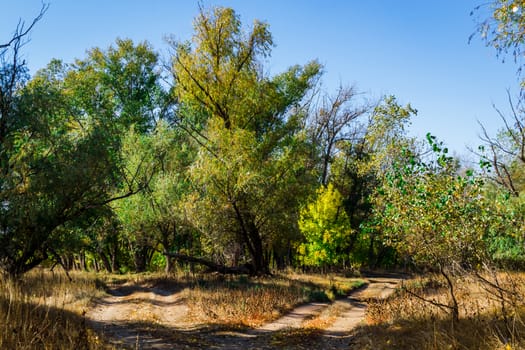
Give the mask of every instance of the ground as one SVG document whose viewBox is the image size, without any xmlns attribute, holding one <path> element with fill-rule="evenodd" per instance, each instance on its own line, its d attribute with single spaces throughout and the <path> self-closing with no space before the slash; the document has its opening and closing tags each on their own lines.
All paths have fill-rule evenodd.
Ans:
<svg viewBox="0 0 525 350">
<path fill-rule="evenodd" d="M 148 349 L 248 349 L 308 349 L 312 348 L 335 349 L 348 349 L 352 342 L 352 330 L 364 320 L 367 303 L 370 299 L 386 298 L 392 293 L 403 276 L 397 275 L 375 275 L 369 274 L 364 277 L 368 283 L 344 298 L 339 299 L 332 303 L 310 303 L 299 306 L 276 320 L 253 329 L 243 330 L 194 323 L 188 315 L 188 307 L 181 296 L 181 291 L 176 285 L 164 284 L 160 285 L 128 284 L 113 287 L 108 290 L 109 296 L 99 300 L 86 315 L 92 328 L 119 348 Z"/>
</svg>

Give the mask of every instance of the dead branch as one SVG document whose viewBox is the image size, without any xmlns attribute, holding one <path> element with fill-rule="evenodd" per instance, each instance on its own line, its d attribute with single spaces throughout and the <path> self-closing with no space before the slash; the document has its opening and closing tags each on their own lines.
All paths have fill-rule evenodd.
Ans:
<svg viewBox="0 0 525 350">
<path fill-rule="evenodd" d="M 7 48 L 13 44 L 20 41 L 29 34 L 29 33 L 33 28 L 38 21 L 40 21 L 49 7 L 49 4 L 43 3 L 39 13 L 33 20 L 29 26 L 24 30 L 24 24 L 20 19 L 19 21 L 14 34 L 12 38 L 8 42 L 4 44 L 0 44 L 0 49 L 4 49 Z"/>
</svg>

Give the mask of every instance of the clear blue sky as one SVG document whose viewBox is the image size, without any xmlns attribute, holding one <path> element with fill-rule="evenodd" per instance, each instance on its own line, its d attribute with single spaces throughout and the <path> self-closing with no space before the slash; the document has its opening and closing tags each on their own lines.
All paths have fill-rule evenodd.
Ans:
<svg viewBox="0 0 525 350">
<path fill-rule="evenodd" d="M 278 73 L 290 65 L 304 63 L 316 58 L 326 67 L 322 85 L 327 92 L 333 92 L 340 85 L 354 85 L 373 99 L 386 94 L 394 94 L 403 103 L 411 103 L 419 112 L 413 123 L 412 134 L 423 137 L 429 130 L 459 154 L 468 154 L 465 145 L 478 146 L 480 129 L 478 119 L 494 132 L 502 124 L 491 105 L 507 110 L 507 88 L 515 95 L 518 91 L 517 68 L 510 59 L 504 64 L 496 58 L 494 49 L 485 47 L 480 38 L 476 36 L 469 45 L 469 38 L 476 27 L 470 12 L 486 0 L 449 0 L 433 1 L 411 0 L 383 0 L 369 1 L 347 0 L 202 0 L 204 7 L 215 5 L 233 7 L 245 25 L 250 25 L 255 18 L 268 22 L 276 45 L 267 66 L 271 73 Z M 160 52 L 166 53 L 167 48 L 163 38 L 170 34 L 181 40 L 190 39 L 192 31 L 192 21 L 198 10 L 197 1 L 183 0 L 88 0 L 84 1 L 64 0 L 48 0 L 51 7 L 31 35 L 31 41 L 23 50 L 32 74 L 55 57 L 68 62 L 84 57 L 87 49 L 94 47 L 106 48 L 118 37 L 140 41 L 147 40 Z M 37 13 L 40 7 L 40 0 L 0 0 L 0 43 L 9 38 L 19 18 L 29 22 Z"/>
</svg>

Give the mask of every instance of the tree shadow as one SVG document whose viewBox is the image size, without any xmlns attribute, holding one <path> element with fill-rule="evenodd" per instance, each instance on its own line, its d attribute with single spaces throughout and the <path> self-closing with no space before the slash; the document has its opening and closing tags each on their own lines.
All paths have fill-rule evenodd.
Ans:
<svg viewBox="0 0 525 350">
<path fill-rule="evenodd" d="M 108 323 L 92 321 L 92 327 L 100 332 L 101 336 L 109 343 L 121 349 L 243 349 L 311 349 L 311 345 L 317 341 L 313 335 L 290 338 L 286 330 L 274 332 L 251 330 L 234 326 L 211 324 L 201 324 L 189 329 L 171 327 L 145 322 Z"/>
</svg>

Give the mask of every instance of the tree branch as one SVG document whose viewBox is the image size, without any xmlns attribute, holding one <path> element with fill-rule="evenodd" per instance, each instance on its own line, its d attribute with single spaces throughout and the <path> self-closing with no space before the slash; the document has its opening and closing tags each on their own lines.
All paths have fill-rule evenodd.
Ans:
<svg viewBox="0 0 525 350">
<path fill-rule="evenodd" d="M 38 21 L 42 18 L 49 7 L 49 4 L 42 3 L 42 6 L 38 15 L 34 18 L 32 22 L 26 30 L 24 30 L 24 23 L 20 21 L 19 22 L 13 36 L 8 42 L 4 44 L 0 44 L 0 49 L 7 48 L 16 42 L 20 42 L 22 38 L 26 36 L 33 28 Z"/>
</svg>

